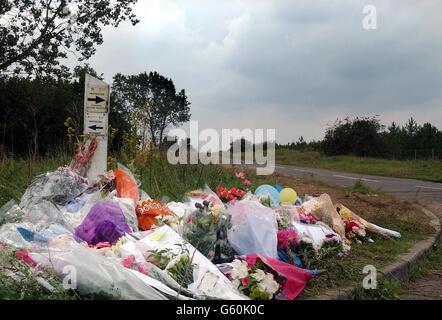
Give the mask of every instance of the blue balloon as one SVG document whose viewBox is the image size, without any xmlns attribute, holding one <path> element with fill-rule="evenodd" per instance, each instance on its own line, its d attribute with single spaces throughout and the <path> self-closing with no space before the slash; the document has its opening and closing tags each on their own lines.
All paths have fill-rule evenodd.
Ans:
<svg viewBox="0 0 442 320">
<path fill-rule="evenodd" d="M 270 198 L 272 208 L 273 207 L 277 207 L 280 203 L 280 196 L 278 191 L 273 186 L 266 184 L 262 185 L 260 185 L 255 191 L 255 195 L 260 196 L 264 196 L 268 195 Z"/>
<path fill-rule="evenodd" d="M 278 184 L 273 187 L 279 192 L 284 188 L 280 185 Z"/>
</svg>

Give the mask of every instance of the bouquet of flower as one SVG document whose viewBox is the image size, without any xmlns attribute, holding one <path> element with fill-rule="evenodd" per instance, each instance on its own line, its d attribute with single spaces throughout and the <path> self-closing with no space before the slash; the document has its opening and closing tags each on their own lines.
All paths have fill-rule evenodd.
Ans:
<svg viewBox="0 0 442 320">
<path fill-rule="evenodd" d="M 347 239 L 358 242 L 367 240 L 366 239 L 366 232 L 364 226 L 358 223 L 358 221 L 352 218 L 352 216 L 342 209 L 339 213 L 339 214 L 345 225 L 345 234 Z"/>
<path fill-rule="evenodd" d="M 290 263 L 296 262 L 294 263 L 300 266 L 302 262 L 297 257 L 295 252 L 299 244 L 299 239 L 298 235 L 295 230 L 289 228 L 279 230 L 277 234 L 278 244 L 277 249 L 278 247 L 278 255 L 282 261 Z"/>
<path fill-rule="evenodd" d="M 219 198 L 224 202 L 228 202 L 234 200 L 241 200 L 247 193 L 247 191 L 234 187 L 227 189 L 228 188 L 221 186 L 216 187 L 216 192 Z"/>
<path fill-rule="evenodd" d="M 208 201 L 203 201 L 203 203 L 195 203 L 197 210 L 184 219 L 183 232 L 183 237 L 194 246 L 210 260 L 215 263 L 231 261 L 233 256 L 233 251 L 227 239 L 227 230 L 231 227 L 230 216 L 224 209 L 224 205 L 214 204 Z"/>
<path fill-rule="evenodd" d="M 254 265 L 249 265 L 247 261 L 236 259 L 230 264 L 233 268 L 230 273 L 229 277 L 234 285 L 236 287 L 244 294 L 255 300 L 268 300 L 273 299 L 275 295 L 280 289 L 281 284 L 276 280 L 283 281 L 283 279 L 276 277 L 268 267 L 259 260 L 258 259 Z"/>
<path fill-rule="evenodd" d="M 88 170 L 90 166 L 93 156 L 98 145 L 98 140 L 94 137 L 90 139 L 90 142 L 86 148 L 86 143 L 79 143 L 75 151 L 73 159 L 70 165 L 71 169 L 78 173 L 82 176 L 86 176 Z"/>
<path fill-rule="evenodd" d="M 303 207 L 302 206 L 297 208 L 300 221 L 307 224 L 314 224 L 320 220 L 312 213 L 308 211 Z"/>
<path fill-rule="evenodd" d="M 75 198 L 85 191 L 88 187 L 88 183 L 87 179 L 83 177 L 68 167 L 59 167 L 56 171 L 50 172 L 37 176 L 35 179 L 27 189 L 22 197 L 20 205 L 21 208 L 29 208 L 44 200 L 50 201 L 59 205 L 63 205 Z"/>
</svg>

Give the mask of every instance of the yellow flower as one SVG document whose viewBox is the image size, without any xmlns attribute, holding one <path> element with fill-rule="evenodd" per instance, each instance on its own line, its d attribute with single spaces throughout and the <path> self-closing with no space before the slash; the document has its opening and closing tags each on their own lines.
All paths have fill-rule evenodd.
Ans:
<svg viewBox="0 0 442 320">
<path fill-rule="evenodd" d="M 118 255 L 120 252 L 121 247 L 124 243 L 123 238 L 122 236 L 115 244 L 116 245 L 112 246 L 112 251 L 116 254 Z"/>
</svg>

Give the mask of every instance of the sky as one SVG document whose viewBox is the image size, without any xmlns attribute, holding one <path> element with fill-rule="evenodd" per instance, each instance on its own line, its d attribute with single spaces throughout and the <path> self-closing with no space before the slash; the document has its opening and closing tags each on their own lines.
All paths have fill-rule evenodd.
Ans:
<svg viewBox="0 0 442 320">
<path fill-rule="evenodd" d="M 421 123 L 428 121 L 442 129 L 442 1 L 436 0 L 365 1 L 353 0 L 283 0 L 279 1 L 263 0 L 139 0 L 134 9 L 141 22 L 134 27 L 127 23 L 117 28 L 107 27 L 103 29 L 104 42 L 89 62 L 110 84 L 115 73 L 132 74 L 154 71 L 172 79 L 177 89 L 185 89 L 191 104 L 192 120 L 197 120 L 200 128 L 226 129 L 231 128 L 251 128 L 276 129 L 276 139 L 278 143 L 296 142 L 301 135 L 308 141 L 322 138 L 326 128 L 338 118 L 379 115 L 384 125 L 395 121 L 402 124 L 411 116 Z M 365 16 L 363 9 L 367 4 L 376 7 L 377 29 L 364 30 L 362 22 Z"/>
</svg>

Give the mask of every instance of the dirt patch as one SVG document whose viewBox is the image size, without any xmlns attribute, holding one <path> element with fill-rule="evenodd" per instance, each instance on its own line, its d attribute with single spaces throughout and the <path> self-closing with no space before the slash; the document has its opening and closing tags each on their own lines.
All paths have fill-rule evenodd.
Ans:
<svg viewBox="0 0 442 320">
<path fill-rule="evenodd" d="M 409 284 L 406 292 L 398 297 L 402 300 L 442 300 L 442 268 L 438 268 L 440 269 L 435 271 L 435 272 L 428 276 L 423 277 L 415 281 L 413 281 Z"/>
<path fill-rule="evenodd" d="M 388 227 L 393 227 L 399 224 L 404 224 L 408 227 L 425 234 L 431 232 L 428 226 L 428 219 L 420 210 L 416 210 L 413 203 L 399 200 L 389 195 L 384 194 L 380 195 L 367 195 L 355 192 L 351 192 L 343 188 L 330 186 L 316 180 L 287 175 L 275 174 L 270 177 L 256 177 L 257 183 L 270 183 L 279 184 L 283 186 L 289 186 L 295 189 L 300 196 L 309 195 L 314 196 L 318 196 L 324 192 L 330 195 L 334 203 L 341 203 L 352 210 L 359 215 L 369 221 Z"/>
</svg>

